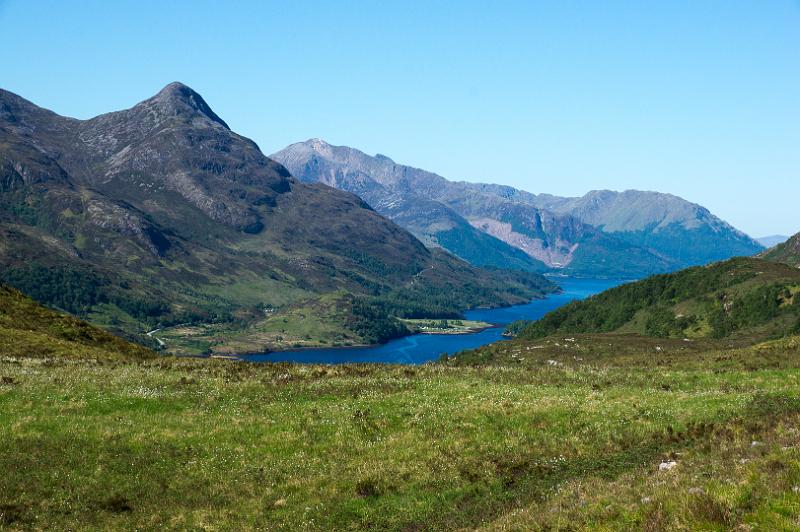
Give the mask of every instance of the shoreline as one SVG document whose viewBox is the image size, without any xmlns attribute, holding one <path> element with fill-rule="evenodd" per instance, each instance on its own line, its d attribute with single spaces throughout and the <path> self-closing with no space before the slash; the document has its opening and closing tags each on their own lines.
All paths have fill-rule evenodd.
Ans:
<svg viewBox="0 0 800 532">
<path fill-rule="evenodd" d="M 457 335 L 467 335 L 476 334 L 483 331 L 490 329 L 502 327 L 502 324 L 489 324 L 488 326 L 460 330 L 451 332 L 443 332 L 423 331 L 419 331 L 413 334 L 432 335 L 440 335 L 444 336 Z"/>
<path fill-rule="evenodd" d="M 160 328 L 145 332 L 146 336 L 155 340 L 159 343 L 160 351 L 167 355 L 180 356 L 195 356 L 203 358 L 221 358 L 230 357 L 234 358 L 247 356 L 260 355 L 279 352 L 297 352 L 327 349 L 346 349 L 373 348 L 385 345 L 392 341 L 420 334 L 425 335 L 458 336 L 477 334 L 486 330 L 503 327 L 508 324 L 488 322 L 487 326 L 450 332 L 416 331 L 409 330 L 409 334 L 390 339 L 383 343 L 367 344 L 358 344 L 343 346 L 322 346 L 292 347 L 284 349 L 276 349 L 268 351 L 261 351 L 232 353 L 190 354 L 179 354 L 169 353 L 166 348 L 168 344 L 153 334 L 168 329 L 192 325 L 188 323 L 184 323 Z M 540 296 L 532 298 L 523 303 L 492 306 L 478 306 L 465 309 L 461 313 L 478 310 L 493 310 L 510 308 L 530 304 L 536 301 L 543 301 L 554 295 L 558 295 L 563 292 L 563 288 L 558 285 L 557 289 Z M 429 318 L 434 321 L 439 318 Z M 446 318 L 450 319 L 463 319 L 461 318 Z M 396 319 L 403 321 L 402 317 Z"/>
<path fill-rule="evenodd" d="M 441 330 L 419 331 L 389 340 L 380 344 L 301 347 L 243 353 L 237 353 L 244 361 L 272 363 L 285 362 L 310 363 L 314 360 L 319 360 L 323 363 L 342 363 L 347 359 L 391 363 L 393 355 L 404 359 L 410 356 L 417 358 L 429 358 L 430 353 L 452 353 L 488 343 L 508 341 L 510 337 L 502 334 L 504 327 L 515 321 L 536 319 L 572 300 L 586 298 L 618 284 L 599 279 L 597 283 L 587 282 L 592 280 L 576 279 L 576 283 L 565 285 L 543 297 L 536 297 L 519 304 L 498 306 L 493 309 L 477 308 L 466 310 L 465 321 L 481 322 L 485 326 L 466 331 L 445 331 Z M 518 311 L 503 311 L 500 309 L 511 309 L 521 307 Z M 481 311 L 498 309 L 499 313 Z M 490 335 L 484 340 L 482 335 Z M 473 315 L 469 311 L 478 311 Z M 330 358 L 329 362 L 322 361 Z"/>
<path fill-rule="evenodd" d="M 393 341 L 418 335 L 435 336 L 465 336 L 479 333 L 490 329 L 501 328 L 503 324 L 493 324 L 488 326 L 468 332 L 455 332 L 451 333 L 435 332 L 413 332 L 407 335 L 391 339 L 384 343 L 368 344 L 361 344 L 345 346 L 296 347 L 285 349 L 280 349 L 268 351 L 250 352 L 241 353 L 234 355 L 207 355 L 208 358 L 233 358 L 247 361 L 244 357 L 252 356 L 269 355 L 273 353 L 290 353 L 309 352 L 323 350 L 354 350 L 376 348 L 387 344 Z"/>
</svg>

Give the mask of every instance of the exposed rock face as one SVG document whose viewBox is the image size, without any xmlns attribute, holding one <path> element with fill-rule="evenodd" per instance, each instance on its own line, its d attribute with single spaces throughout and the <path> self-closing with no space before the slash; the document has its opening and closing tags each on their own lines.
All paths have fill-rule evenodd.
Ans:
<svg viewBox="0 0 800 532">
<path fill-rule="evenodd" d="M 292 145 L 272 156 L 287 166 L 294 175 L 304 181 L 315 182 L 320 181 L 358 194 L 377 210 L 412 231 L 425 242 L 441 245 L 465 259 L 477 263 L 492 255 L 490 244 L 503 246 L 503 255 L 494 255 L 499 266 L 506 256 L 513 256 L 514 250 L 548 268 L 562 269 L 574 274 L 603 275 L 641 275 L 648 272 L 669 269 L 668 262 L 656 254 L 618 241 L 572 216 L 554 214 L 527 203 L 476 189 L 465 183 L 454 183 L 430 172 L 397 164 L 386 156 L 371 157 L 352 148 L 332 146 L 318 139 Z M 476 233 L 488 235 L 472 255 L 466 254 L 461 246 L 467 238 L 477 242 Z M 454 239 L 453 232 L 461 235 Z"/>
<path fill-rule="evenodd" d="M 640 275 L 723 259 L 735 255 L 751 255 L 760 249 L 759 244 L 714 216 L 706 209 L 671 195 L 652 192 L 628 191 L 621 193 L 606 191 L 592 192 L 581 198 L 561 198 L 544 194 L 538 195 L 501 185 L 452 182 L 430 172 L 397 164 L 386 156 L 369 156 L 355 149 L 330 145 L 319 139 L 292 145 L 272 156 L 303 181 L 324 183 L 358 194 L 377 210 L 412 231 L 428 244 L 440 242 L 441 231 L 459 231 L 466 236 L 470 231 L 460 220 L 466 220 L 470 226 L 518 250 L 549 267 L 572 273 L 595 275 Z M 465 256 L 456 245 L 444 246 L 473 262 L 489 254 L 478 252 L 475 257 Z"/>
<path fill-rule="evenodd" d="M 0 93 L 0 134 L 5 144 L 2 149 L 2 189 L 38 194 L 49 202 L 68 204 L 95 226 L 113 233 L 131 235 L 153 254 L 160 255 L 170 247 L 169 238 L 155 226 L 168 226 L 175 235 L 187 233 L 186 222 L 199 216 L 221 223 L 236 231 L 254 234 L 261 233 L 278 205 L 280 197 L 290 194 L 294 201 L 302 202 L 314 195 L 313 188 L 297 183 L 283 166 L 264 156 L 253 142 L 232 132 L 197 93 L 183 85 L 173 82 L 155 96 L 127 110 L 106 114 L 84 121 L 61 117 L 7 92 Z M 396 242 L 400 249 L 426 257 L 428 253 L 410 236 L 393 231 L 404 243 Z M 362 204 L 355 209 L 370 219 L 363 227 L 374 229 L 380 219 Z M 336 202 L 346 198 L 341 194 L 332 191 L 325 196 Z"/>
<path fill-rule="evenodd" d="M 397 165 L 386 156 L 370 157 L 352 148 L 331 146 L 318 138 L 302 143 L 295 144 L 272 156 L 290 169 L 293 175 L 304 182 L 320 182 L 358 195 L 381 214 L 393 220 L 410 231 L 428 246 L 441 247 L 476 265 L 515 268 L 525 270 L 542 270 L 547 267 L 539 258 L 475 228 L 468 219 L 451 206 L 437 197 L 440 192 L 437 188 L 450 184 L 444 178 L 414 169 Z"/>
<path fill-rule="evenodd" d="M 648 248 L 670 259 L 678 267 L 702 264 L 735 256 L 750 256 L 762 250 L 762 245 L 709 212 L 706 208 L 670 194 L 631 190 L 620 192 L 603 190 L 590 192 L 579 198 L 562 198 L 543 194 L 535 195 L 517 191 L 510 193 L 518 200 L 560 214 L 568 214 L 633 245 Z"/>
<path fill-rule="evenodd" d="M 554 246 L 545 247 L 543 240 L 533 238 L 521 233 L 514 231 L 512 224 L 503 222 L 490 218 L 476 218 L 469 221 L 473 226 L 488 234 L 489 234 L 522 250 L 529 255 L 555 267 L 567 267 L 572 261 L 575 251 L 578 247 L 578 243 L 572 244 L 557 240 Z"/>
</svg>

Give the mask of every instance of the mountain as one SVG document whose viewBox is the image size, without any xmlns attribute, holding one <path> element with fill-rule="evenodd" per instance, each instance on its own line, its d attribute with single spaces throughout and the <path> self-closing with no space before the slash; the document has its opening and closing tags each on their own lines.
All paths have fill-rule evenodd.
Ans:
<svg viewBox="0 0 800 532">
<path fill-rule="evenodd" d="M 751 342 L 800 332 L 800 269 L 756 258 L 742 257 L 705 266 L 699 266 L 668 274 L 656 275 L 640 281 L 619 286 L 582 301 L 569 304 L 524 327 L 514 325 L 522 339 L 533 339 L 557 334 L 562 335 L 581 333 L 629 333 L 649 337 L 686 339 L 727 338 Z"/>
<path fill-rule="evenodd" d="M 559 214 L 569 214 L 630 244 L 648 249 L 669 258 L 675 268 L 680 268 L 722 260 L 735 256 L 747 256 L 756 254 L 764 248 L 760 244 L 712 214 L 706 208 L 670 194 L 654 192 L 630 190 L 622 192 L 600 190 L 590 192 L 580 198 L 563 198 L 545 194 L 535 195 L 520 192 L 512 196 L 516 199 Z"/>
<path fill-rule="evenodd" d="M 449 181 L 433 173 L 398 164 L 382 154 L 372 157 L 352 148 L 330 145 L 317 138 L 290 146 L 271 156 L 304 182 L 322 182 L 357 194 L 378 211 L 412 231 L 426 244 L 442 246 L 465 259 L 477 263 L 492 256 L 492 264 L 502 264 L 503 256 L 485 250 L 489 242 L 501 241 L 551 269 L 574 275 L 614 276 L 631 277 L 672 270 L 738 255 L 751 255 L 763 249 L 759 244 L 713 215 L 706 209 L 669 194 L 634 191 L 623 192 L 597 191 L 580 198 L 561 198 L 544 194 L 536 195 L 507 186 Z M 464 241 L 477 241 L 467 225 L 495 238 L 467 252 L 460 246 Z"/>
<path fill-rule="evenodd" d="M 771 248 L 787 241 L 791 237 L 784 235 L 771 235 L 763 237 L 757 238 L 756 237 L 756 241 L 763 246 L 767 248 Z"/>
<path fill-rule="evenodd" d="M 800 268 L 800 232 L 792 237 L 764 252 L 759 256 L 767 260 L 784 263 L 796 267 Z"/>
<path fill-rule="evenodd" d="M 53 311 L 40 305 L 16 290 L 6 285 L 0 284 L 0 357 L 40 358 L 45 357 L 112 359 L 144 359 L 156 357 L 155 353 L 138 345 L 132 344 L 71 316 Z"/>
<path fill-rule="evenodd" d="M 0 278 L 43 301 L 124 333 L 141 332 L 144 327 L 190 322 L 239 323 L 308 300 L 339 291 L 375 299 L 397 292 L 420 294 L 419 301 L 446 314 L 459 311 L 455 307 L 521 302 L 553 286 L 538 275 L 522 276 L 476 269 L 448 254 L 430 250 L 408 232 L 379 215 L 357 196 L 319 184 L 300 183 L 280 164 L 263 155 L 254 142 L 233 132 L 196 91 L 179 83 L 171 83 L 156 95 L 128 109 L 82 121 L 60 116 L 4 90 L 0 96 Z M 359 329 L 377 316 L 367 311 L 360 319 L 346 320 L 348 327 Z M 224 343 L 228 337 L 218 334 L 213 342 Z M 396 323 L 386 322 L 385 331 L 394 331 Z M 390 312 L 403 313 L 396 305 Z"/>
<path fill-rule="evenodd" d="M 331 145 L 317 138 L 305 142 L 294 144 L 270 156 L 283 164 L 297 177 L 306 182 L 321 182 L 357 194 L 379 212 L 414 232 L 423 242 L 444 247 L 458 256 L 479 264 L 491 257 L 491 264 L 503 264 L 504 257 L 496 251 L 501 248 L 506 255 L 521 251 L 539 267 L 555 268 L 573 274 L 622 276 L 669 269 L 669 262 L 654 253 L 613 238 L 571 216 L 554 214 L 529 204 L 479 190 L 469 184 L 452 182 L 430 172 L 398 164 L 382 154 L 373 157 L 351 148 Z M 480 241 L 475 230 L 493 238 Z M 464 242 L 474 243 L 470 250 L 465 252 Z"/>
<path fill-rule="evenodd" d="M 407 229 L 428 246 L 439 246 L 475 265 L 513 268 L 532 271 L 540 271 L 548 268 L 544 263 L 521 250 L 472 226 L 469 221 L 444 203 L 430 197 L 427 190 L 416 190 L 413 185 L 400 187 L 389 177 L 393 163 L 383 155 L 372 158 L 352 148 L 331 146 L 318 138 L 292 145 L 270 157 L 284 164 L 300 180 L 311 183 L 319 182 L 358 195 L 378 212 Z M 436 177 L 435 181 L 442 183 L 444 179 Z"/>
</svg>

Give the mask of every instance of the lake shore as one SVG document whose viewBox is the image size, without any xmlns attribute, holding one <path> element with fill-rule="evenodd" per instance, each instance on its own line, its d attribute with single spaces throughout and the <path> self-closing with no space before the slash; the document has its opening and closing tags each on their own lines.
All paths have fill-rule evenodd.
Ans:
<svg viewBox="0 0 800 532">
<path fill-rule="evenodd" d="M 509 340 L 502 334 L 506 325 L 519 320 L 534 320 L 576 299 L 582 299 L 617 285 L 623 281 L 581 279 L 563 279 L 562 290 L 543 299 L 535 299 L 526 304 L 490 309 L 474 309 L 465 312 L 464 319 L 455 321 L 482 323 L 475 332 L 465 332 L 457 334 L 442 334 L 435 330 L 425 334 L 414 334 L 391 340 L 387 343 L 373 346 L 343 346 L 311 348 L 298 348 L 245 355 L 241 355 L 243 359 L 254 362 L 284 362 L 330 364 L 361 363 L 376 363 L 418 365 L 437 360 L 444 354 L 449 355 L 495 342 Z"/>
</svg>

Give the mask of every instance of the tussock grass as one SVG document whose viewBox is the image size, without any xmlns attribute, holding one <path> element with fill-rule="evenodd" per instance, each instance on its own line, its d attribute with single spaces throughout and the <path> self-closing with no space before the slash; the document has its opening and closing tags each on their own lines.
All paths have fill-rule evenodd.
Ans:
<svg viewBox="0 0 800 532">
<path fill-rule="evenodd" d="M 2 358 L 0 367 L 0 522 L 5 528 L 332 529 L 620 529 L 731 528 L 739 525 L 775 529 L 796 527 L 800 498 L 800 454 L 796 447 L 800 432 L 800 361 L 796 339 L 753 347 L 641 350 L 637 358 L 626 352 L 570 353 L 550 364 L 552 352 L 517 363 L 510 355 L 531 346 L 519 341 L 498 344 L 509 350 L 477 365 L 454 361 L 432 366 L 294 366 L 191 359 Z M 665 459 L 678 462 L 670 471 L 657 470 Z"/>
</svg>

